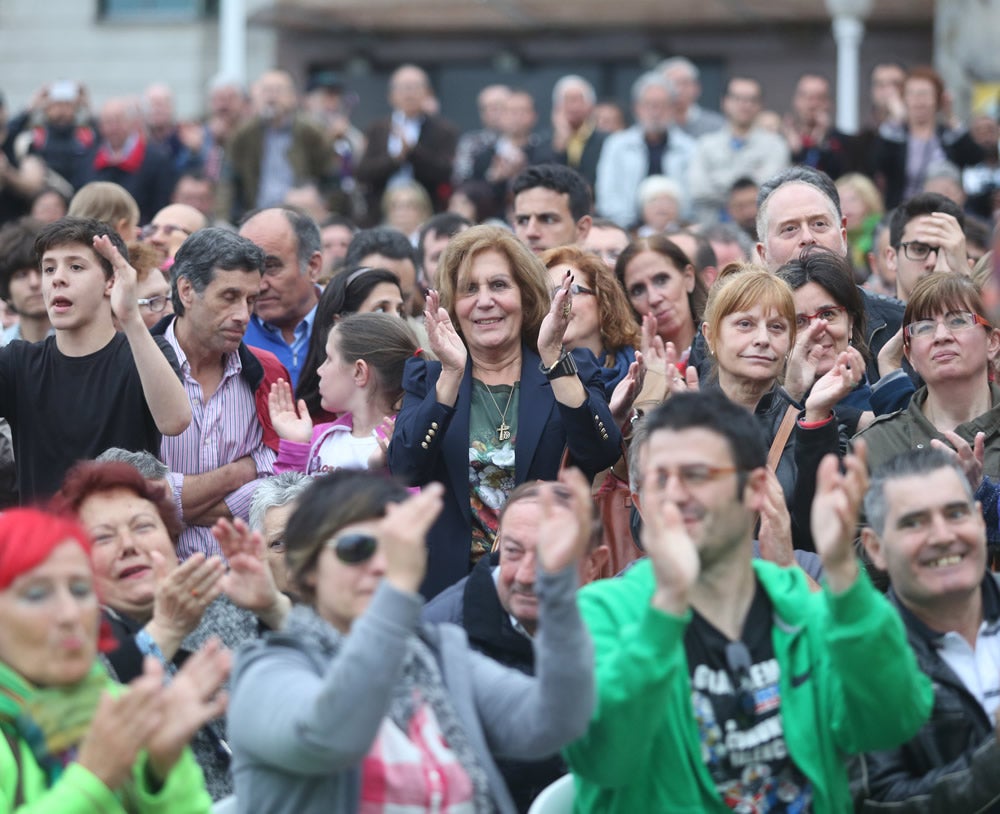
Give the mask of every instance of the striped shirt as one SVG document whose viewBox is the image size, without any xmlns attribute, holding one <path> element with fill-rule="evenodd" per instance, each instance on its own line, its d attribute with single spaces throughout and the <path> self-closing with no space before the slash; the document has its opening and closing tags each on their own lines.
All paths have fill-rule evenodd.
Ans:
<svg viewBox="0 0 1000 814">
<path fill-rule="evenodd" d="M 237 352 L 227 354 L 222 382 L 206 403 L 199 382 L 192 377 L 190 364 L 175 335 L 175 320 L 167 327 L 164 337 L 176 353 L 180 366 L 182 378 L 191 406 L 192 420 L 188 428 L 179 436 L 163 436 L 160 456 L 170 469 L 170 479 L 179 509 L 184 476 L 206 473 L 246 456 L 252 456 L 260 478 L 272 475 L 276 453 L 263 444 L 263 432 L 256 411 L 254 396 L 250 386 L 242 376 L 242 365 Z M 178 558 L 182 560 L 198 551 L 221 556 L 222 552 L 208 526 L 185 526 L 177 547 Z M 260 479 L 244 485 L 227 495 L 224 500 L 232 516 L 248 519 L 249 506 Z"/>
</svg>

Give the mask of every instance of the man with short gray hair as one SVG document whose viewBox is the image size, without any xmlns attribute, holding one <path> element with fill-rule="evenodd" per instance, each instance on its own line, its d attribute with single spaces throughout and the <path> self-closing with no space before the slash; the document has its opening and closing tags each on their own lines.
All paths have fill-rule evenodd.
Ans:
<svg viewBox="0 0 1000 814">
<path fill-rule="evenodd" d="M 259 296 L 247 327 L 245 340 L 248 345 L 272 352 L 289 372 L 293 389 L 296 384 L 308 351 L 319 294 L 317 282 L 323 266 L 321 234 L 317 225 L 309 216 L 288 207 L 278 207 L 251 213 L 240 226 L 240 233 L 262 249 L 265 256 Z"/>
<path fill-rule="evenodd" d="M 178 251 L 171 272 L 174 315 L 161 321 L 154 329 L 172 347 L 180 363 L 182 381 L 194 415 L 189 428 L 177 437 L 163 437 L 160 457 L 171 469 L 169 477 L 180 513 L 186 525 L 176 548 L 180 559 L 202 550 L 206 555 L 222 554 L 210 528 L 218 518 L 247 517 L 257 478 L 271 474 L 277 451 L 277 438 L 269 419 L 268 399 L 271 385 L 278 377 L 288 380 L 288 373 L 273 354 L 257 349 L 250 350 L 242 340 L 259 292 L 265 264 L 264 252 L 247 238 L 219 228 L 204 228 L 187 239 Z"/>
<path fill-rule="evenodd" d="M 1000 744 L 997 737 L 1000 698 L 1000 587 L 996 576 L 988 571 L 986 522 L 963 470 L 948 453 L 935 448 L 907 451 L 876 470 L 863 503 L 869 526 L 862 530 L 862 541 L 872 563 L 890 577 L 888 597 L 902 617 L 919 669 L 933 681 L 935 699 L 930 717 L 913 738 L 896 748 L 865 754 L 854 778 L 865 801 L 855 808 L 860 812 L 994 812 L 1000 800 Z M 989 522 L 996 524 L 996 500 L 994 492 Z"/>
<path fill-rule="evenodd" d="M 702 108 L 698 103 L 702 90 L 700 83 L 700 72 L 691 60 L 679 56 L 662 61 L 655 69 L 673 84 L 676 92 L 675 103 L 675 119 L 677 126 L 693 138 L 697 138 L 708 133 L 717 131 L 725 125 L 725 118 L 717 112 Z"/>
<path fill-rule="evenodd" d="M 831 178 L 824 172 L 805 166 L 793 166 L 766 180 L 759 188 L 757 221 L 758 241 L 756 247 L 757 259 L 773 272 L 811 246 L 818 245 L 843 256 L 848 252 L 846 221 L 841 211 L 839 194 Z M 897 300 L 861 288 L 860 292 L 865 306 L 868 345 L 871 352 L 866 368 L 869 384 L 879 381 L 878 353 L 901 328 L 904 306 Z"/>
<path fill-rule="evenodd" d="M 695 148 L 695 141 L 674 124 L 673 117 L 674 89 L 672 84 L 657 72 L 649 72 L 639 77 L 632 87 L 633 108 L 636 124 L 629 129 L 609 135 L 604 144 L 597 167 L 596 208 L 598 213 L 625 228 L 634 226 L 639 216 L 637 190 L 641 181 L 649 175 L 661 174 L 673 179 L 685 188 L 690 160 Z M 687 209 L 687 202 L 682 200 L 682 211 Z"/>
<path fill-rule="evenodd" d="M 607 134 L 596 129 L 594 113 L 597 97 L 593 85 L 581 76 L 572 74 L 561 77 L 555 84 L 552 93 L 552 141 L 553 161 L 566 165 L 580 173 L 593 188 L 596 184 L 597 166 Z"/>
</svg>

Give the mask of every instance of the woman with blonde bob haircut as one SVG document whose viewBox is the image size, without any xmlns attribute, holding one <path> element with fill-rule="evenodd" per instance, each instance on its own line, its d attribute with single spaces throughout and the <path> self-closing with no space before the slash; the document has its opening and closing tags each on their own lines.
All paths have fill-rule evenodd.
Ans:
<svg viewBox="0 0 1000 814">
<path fill-rule="evenodd" d="M 702 331 L 714 362 L 713 378 L 705 387 L 719 387 L 728 398 L 755 413 L 770 446 L 780 444 L 780 457 L 773 467 L 791 515 L 793 546 L 814 551 L 808 521 L 815 488 L 815 473 L 824 454 L 839 453 L 844 446 L 833 406 L 856 385 L 861 372 L 853 369 L 839 356 L 835 365 L 813 385 L 804 405 L 794 400 L 780 385 L 785 366 L 796 337 L 796 312 L 792 291 L 788 284 L 764 268 L 746 263 L 727 265 L 708 295 Z M 782 442 L 781 429 L 794 419 L 790 432 Z"/>
<path fill-rule="evenodd" d="M 962 274 L 935 272 L 920 279 L 911 292 L 903 317 L 904 355 L 925 383 L 913 395 L 907 408 L 878 418 L 857 436 L 868 441 L 868 467 L 873 468 L 919 443 L 958 451 L 974 488 L 984 486 L 983 472 L 995 477 L 1000 469 L 1000 388 L 989 380 L 990 364 L 1000 350 L 1000 336 L 991 323 L 980 293 L 972 279 Z"/>
<path fill-rule="evenodd" d="M 552 290 L 558 289 L 567 270 L 572 277 L 571 290 L 575 297 L 568 327 L 563 341 L 568 349 L 586 348 L 592 352 L 600 365 L 606 395 L 609 400 L 616 386 L 628 372 L 629 367 L 635 360 L 635 348 L 639 346 L 640 336 L 629 304 L 611 269 L 597 256 L 576 246 L 563 246 L 548 250 L 540 257 L 547 270 Z"/>
<path fill-rule="evenodd" d="M 388 452 L 389 470 L 414 487 L 437 481 L 447 484 L 444 509 L 428 536 L 430 562 L 422 591 L 428 598 L 467 575 L 480 556 L 490 550 L 496 533 L 500 509 L 515 486 L 527 480 L 555 478 L 565 448 L 589 479 L 615 462 L 620 453 L 620 434 L 608 408 L 600 371 L 591 352 L 565 348 L 575 297 L 571 275 L 565 273 L 553 297 L 544 266 L 512 233 L 496 227 L 475 226 L 452 238 L 439 263 L 440 292 L 429 291 L 425 319 L 431 349 L 440 362 L 414 357 L 407 362 L 403 377 L 404 397 Z"/>
</svg>

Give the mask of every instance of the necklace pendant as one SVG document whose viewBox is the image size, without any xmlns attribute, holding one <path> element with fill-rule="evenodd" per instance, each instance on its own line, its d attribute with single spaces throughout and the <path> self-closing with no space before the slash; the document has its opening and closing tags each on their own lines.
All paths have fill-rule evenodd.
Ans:
<svg viewBox="0 0 1000 814">
<path fill-rule="evenodd" d="M 498 425 L 497 432 L 498 440 L 502 442 L 509 440 L 511 436 L 510 427 L 503 420 L 499 426 Z"/>
</svg>

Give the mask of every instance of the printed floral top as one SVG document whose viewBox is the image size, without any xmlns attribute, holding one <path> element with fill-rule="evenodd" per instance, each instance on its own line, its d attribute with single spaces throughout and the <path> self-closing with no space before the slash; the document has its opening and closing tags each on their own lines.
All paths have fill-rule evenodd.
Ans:
<svg viewBox="0 0 1000 814">
<path fill-rule="evenodd" d="M 470 417 L 469 473 L 472 525 L 470 560 L 473 565 L 484 554 L 490 552 L 497 530 L 500 511 L 515 486 L 515 456 L 516 430 L 519 396 L 519 382 L 513 386 L 499 385 L 489 387 L 473 378 Z M 507 425 L 506 431 L 500 432 L 501 424 Z"/>
</svg>

